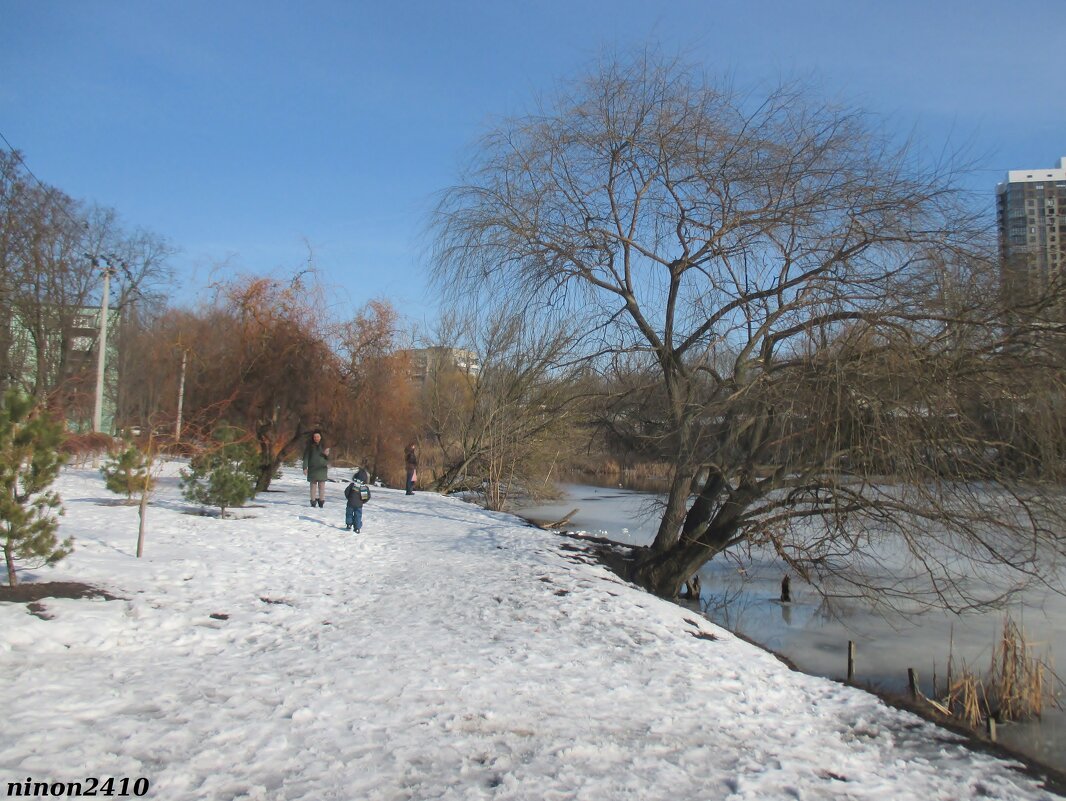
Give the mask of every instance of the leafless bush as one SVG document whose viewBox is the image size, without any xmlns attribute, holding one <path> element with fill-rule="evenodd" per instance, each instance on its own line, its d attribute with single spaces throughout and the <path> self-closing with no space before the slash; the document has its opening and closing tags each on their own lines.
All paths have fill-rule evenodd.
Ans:
<svg viewBox="0 0 1066 801">
<path fill-rule="evenodd" d="M 68 459 L 68 463 L 78 466 L 83 466 L 90 462 L 95 461 L 106 455 L 116 453 L 121 442 L 108 434 L 97 432 L 67 434 L 58 448 Z"/>
<path fill-rule="evenodd" d="M 553 479 L 558 476 L 561 463 L 573 448 L 580 401 L 571 366 L 566 365 L 572 340 L 567 332 L 542 325 L 534 325 L 506 307 L 490 314 L 477 314 L 444 322 L 439 337 L 445 342 L 474 358 L 474 366 L 463 369 L 446 360 L 429 372 L 422 393 L 423 412 L 432 445 L 429 461 L 439 464 L 435 488 L 444 492 L 463 487 L 481 492 L 488 507 L 502 510 L 514 497 L 546 497 L 554 491 Z"/>
</svg>

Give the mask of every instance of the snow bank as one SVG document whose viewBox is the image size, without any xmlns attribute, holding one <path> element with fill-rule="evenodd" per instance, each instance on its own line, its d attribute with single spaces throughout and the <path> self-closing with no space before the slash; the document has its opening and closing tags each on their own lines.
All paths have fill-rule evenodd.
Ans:
<svg viewBox="0 0 1066 801">
<path fill-rule="evenodd" d="M 158 799 L 712 799 L 1050 799 L 1055 797 L 1003 761 L 964 749 L 956 737 L 851 687 L 789 671 L 773 657 L 673 604 L 648 596 L 564 545 L 566 540 L 450 498 L 378 489 L 365 509 L 363 534 L 345 532 L 339 484 L 323 509 L 310 509 L 299 475 L 286 476 L 233 521 L 192 515 L 168 477 L 151 509 L 145 559 L 135 559 L 137 509 L 116 507 L 94 471 L 69 469 L 58 483 L 67 508 L 61 534 L 76 537 L 76 554 L 58 566 L 23 578 L 86 581 L 122 597 L 123 601 L 45 599 L 46 621 L 19 604 L 0 604 L 0 663 L 8 683 L 0 742 L 0 782 L 83 780 L 87 777 L 146 777 Z"/>
</svg>

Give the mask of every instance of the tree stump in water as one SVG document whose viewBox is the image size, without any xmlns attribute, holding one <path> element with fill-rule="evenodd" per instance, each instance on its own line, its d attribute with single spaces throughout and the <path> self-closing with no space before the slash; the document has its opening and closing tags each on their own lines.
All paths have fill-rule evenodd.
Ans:
<svg viewBox="0 0 1066 801">
<path fill-rule="evenodd" d="M 691 600 L 699 600 L 701 596 L 701 582 L 698 574 L 694 574 L 685 584 L 685 590 L 682 597 Z"/>
</svg>

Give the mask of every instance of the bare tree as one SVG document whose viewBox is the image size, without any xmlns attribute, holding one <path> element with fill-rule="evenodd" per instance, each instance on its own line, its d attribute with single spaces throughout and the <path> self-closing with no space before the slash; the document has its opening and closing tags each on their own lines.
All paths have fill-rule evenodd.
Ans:
<svg viewBox="0 0 1066 801">
<path fill-rule="evenodd" d="M 160 236 L 140 230 L 130 233 L 122 228 L 114 210 L 81 204 L 55 188 L 39 184 L 25 173 L 19 153 L 0 153 L 0 273 L 3 277 L 0 304 L 9 323 L 0 341 L 3 346 L 3 383 L 19 386 L 39 399 L 47 397 L 52 406 L 66 410 L 72 417 L 88 417 L 87 407 L 91 404 L 94 363 L 91 354 L 100 328 L 91 311 L 99 306 L 101 285 L 100 258 L 105 257 L 114 270 L 110 307 L 116 316 L 123 316 L 135 300 L 143 306 L 159 302 L 159 292 L 170 276 L 165 261 L 173 251 Z"/>
<path fill-rule="evenodd" d="M 515 494 L 542 494 L 555 465 L 573 450 L 574 427 L 581 418 L 581 387 L 575 380 L 580 366 L 568 359 L 575 337 L 552 325 L 536 325 L 505 305 L 487 314 L 471 310 L 462 317 L 447 318 L 440 324 L 435 350 L 444 355 L 428 366 L 422 397 L 427 432 L 441 463 L 435 486 L 444 493 L 462 485 L 484 491 L 486 506 L 502 509 Z"/>
<path fill-rule="evenodd" d="M 342 414 L 347 401 L 340 360 L 329 345 L 331 325 L 315 275 L 302 272 L 287 281 L 261 276 L 237 276 L 216 286 L 216 305 L 186 322 L 185 337 L 190 359 L 185 402 L 188 413 L 199 417 L 202 426 L 211 416 L 252 433 L 259 452 L 256 492 L 266 491 L 283 460 L 299 448 L 314 427 L 321 425 L 334 437 L 340 435 L 330 425 Z"/>
<path fill-rule="evenodd" d="M 632 387 L 614 422 L 634 444 L 672 465 L 671 484 L 654 544 L 638 555 L 632 576 L 656 593 L 672 597 L 697 569 L 724 549 L 764 545 L 828 593 L 863 593 L 888 603 L 897 597 L 956 608 L 1001 597 L 1005 589 L 963 580 L 983 567 L 1007 565 L 1019 580 L 1046 575 L 1049 557 L 1065 550 L 1056 487 L 1002 468 L 1006 444 L 982 418 L 991 407 L 1024 407 L 1021 388 L 1034 373 L 1018 333 L 1004 329 L 988 259 L 985 221 L 969 208 L 948 170 L 924 164 L 912 145 L 893 146 L 874 121 L 855 110 L 815 100 L 801 88 L 783 85 L 761 98 L 745 94 L 682 67 L 647 58 L 607 64 L 559 95 L 537 114 L 509 121 L 484 139 L 465 182 L 445 192 L 436 217 L 438 279 L 454 295 L 482 291 L 520 304 L 532 313 L 570 314 L 584 335 L 586 357 L 605 371 L 624 368 Z M 1062 369 L 1043 380 L 1045 397 L 1063 398 Z"/>
<path fill-rule="evenodd" d="M 351 460 L 366 467 L 372 477 L 380 478 L 392 486 L 401 486 L 404 478 L 403 449 L 418 429 L 415 390 L 410 379 L 409 353 L 401 347 L 401 317 L 387 301 L 372 300 L 357 312 L 354 318 L 340 326 L 338 349 L 343 366 L 342 371 L 348 399 L 343 413 L 343 444 Z"/>
</svg>

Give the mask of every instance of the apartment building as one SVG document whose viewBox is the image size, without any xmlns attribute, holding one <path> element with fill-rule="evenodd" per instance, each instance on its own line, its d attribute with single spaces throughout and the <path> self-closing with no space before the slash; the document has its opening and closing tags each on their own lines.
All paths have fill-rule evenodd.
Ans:
<svg viewBox="0 0 1066 801">
<path fill-rule="evenodd" d="M 1057 167 L 1025 170 L 1009 170 L 1006 180 L 997 186 L 997 215 L 1004 290 L 1016 297 L 1026 297 L 1046 288 L 1052 280 L 1063 279 L 1063 271 L 1066 266 L 1066 157 L 1062 157 Z"/>
</svg>

